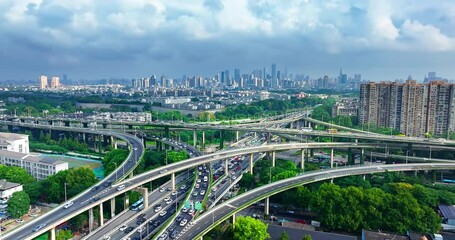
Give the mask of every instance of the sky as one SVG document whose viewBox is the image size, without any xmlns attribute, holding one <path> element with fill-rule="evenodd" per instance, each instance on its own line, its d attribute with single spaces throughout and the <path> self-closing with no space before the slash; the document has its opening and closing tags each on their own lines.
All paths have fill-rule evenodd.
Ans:
<svg viewBox="0 0 455 240">
<path fill-rule="evenodd" d="M 294 0 L 117 0 L 102 1 L 80 0 L 0 0 L 0 80 L 15 79 L 36 79 L 42 74 L 51 76 L 66 74 L 72 79 L 128 78 L 147 77 L 153 74 L 175 77 L 199 75 L 211 76 L 224 70 L 239 68 L 243 74 L 266 67 L 270 73 L 271 63 L 276 63 L 278 70 L 296 74 L 305 74 L 315 78 L 325 75 L 337 76 L 341 68 L 350 76 L 360 72 L 363 78 L 375 81 L 405 79 L 410 75 L 421 81 L 427 72 L 436 71 L 440 76 L 455 80 L 455 4 L 453 0 Z"/>
</svg>

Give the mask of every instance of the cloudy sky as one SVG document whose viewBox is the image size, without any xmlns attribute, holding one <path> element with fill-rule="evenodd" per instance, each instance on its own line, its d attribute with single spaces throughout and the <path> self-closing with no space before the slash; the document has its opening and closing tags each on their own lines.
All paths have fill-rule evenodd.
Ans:
<svg viewBox="0 0 455 240">
<path fill-rule="evenodd" d="M 377 81 L 412 76 L 420 81 L 428 71 L 437 71 L 440 76 L 455 80 L 455 5 L 454 0 L 299 0 L 126 0 L 0 0 L 0 80 L 13 79 L 36 79 L 39 74 L 55 75 L 68 74 L 71 79 L 92 79 L 114 77 L 130 78 L 163 74 L 173 77 L 180 77 L 184 74 L 210 76 L 222 70 L 240 68 L 242 73 L 267 66 L 270 72 L 270 63 L 276 63 L 279 69 L 294 73 L 303 73 L 315 77 L 326 74 L 336 76 L 341 68 L 350 75 L 361 72 L 364 78 Z"/>
</svg>

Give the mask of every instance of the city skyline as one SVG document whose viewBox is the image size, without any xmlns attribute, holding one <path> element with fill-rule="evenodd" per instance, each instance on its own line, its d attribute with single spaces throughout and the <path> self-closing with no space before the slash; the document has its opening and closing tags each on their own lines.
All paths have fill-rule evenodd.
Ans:
<svg viewBox="0 0 455 240">
<path fill-rule="evenodd" d="M 451 64 L 455 59 L 455 39 L 453 31 L 455 20 L 452 14 L 455 7 L 450 1 L 413 2 L 406 0 L 389 2 L 365 1 L 360 3 L 331 1 L 319 3 L 307 0 L 288 3 L 273 1 L 250 2 L 241 0 L 231 1 L 193 1 L 189 2 L 137 0 L 133 3 L 106 3 L 87 1 L 82 2 L 26 0 L 0 3 L 3 14 L 0 58 L 2 62 L 0 79 L 35 79 L 39 74 L 47 73 L 61 76 L 64 72 L 74 79 L 96 79 L 113 77 L 132 78 L 156 73 L 174 77 L 185 75 L 198 75 L 211 76 L 226 69 L 246 71 L 267 67 L 269 72 L 271 64 L 275 63 L 278 69 L 315 77 L 327 75 L 335 77 L 341 67 L 349 76 L 360 72 L 364 78 L 374 81 L 404 79 L 409 75 L 418 80 L 423 79 L 427 72 L 434 71 L 450 80 L 455 78 Z"/>
</svg>

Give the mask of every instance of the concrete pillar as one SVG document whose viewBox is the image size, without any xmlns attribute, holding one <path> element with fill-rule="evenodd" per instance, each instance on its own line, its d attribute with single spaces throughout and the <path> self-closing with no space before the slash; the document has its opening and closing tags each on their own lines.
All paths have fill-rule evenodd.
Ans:
<svg viewBox="0 0 455 240">
<path fill-rule="evenodd" d="M 271 133 L 267 133 L 267 143 L 270 144 L 271 142 Z"/>
<path fill-rule="evenodd" d="M 205 131 L 202 131 L 202 149 L 205 149 Z"/>
<path fill-rule="evenodd" d="M 89 209 L 89 232 L 92 232 L 93 231 L 94 223 L 94 219 L 93 208 Z"/>
<path fill-rule="evenodd" d="M 124 209 L 130 208 L 129 207 L 129 198 L 127 194 L 125 192 L 124 197 Z"/>
<path fill-rule="evenodd" d="M 177 132 L 178 136 L 177 134 L 178 140 L 180 143 L 181 141 L 181 136 L 180 131 Z"/>
<path fill-rule="evenodd" d="M 85 143 L 86 141 L 86 134 L 84 133 L 82 133 L 82 138 Z"/>
<path fill-rule="evenodd" d="M 50 229 L 50 240 L 56 240 L 56 236 L 55 227 L 54 227 Z"/>
<path fill-rule="evenodd" d="M 148 207 L 148 189 L 146 188 L 139 187 L 135 189 L 140 192 L 142 195 L 143 199 L 144 209 Z"/>
<path fill-rule="evenodd" d="M 253 174 L 253 170 L 254 164 L 253 165 L 254 154 L 250 154 L 249 164 L 250 174 Z"/>
<path fill-rule="evenodd" d="M 265 207 L 264 211 L 265 215 L 269 216 L 270 215 L 269 212 L 269 198 L 268 196 L 265 200 Z"/>
<path fill-rule="evenodd" d="M 224 148 L 224 131 L 222 130 L 220 130 L 220 144 L 219 148 L 222 149 Z"/>
<path fill-rule="evenodd" d="M 99 219 L 100 217 L 99 222 L 100 222 L 99 225 L 100 227 L 104 225 L 104 221 L 103 208 L 103 203 L 100 203 L 99 208 L 99 216 L 100 214 Z"/>
<path fill-rule="evenodd" d="M 334 150 L 332 147 L 330 154 L 330 167 L 333 168 L 334 158 Z"/>
<path fill-rule="evenodd" d="M 114 141 L 113 148 L 116 149 L 118 148 L 118 142 L 116 141 Z"/>
<path fill-rule="evenodd" d="M 111 214 L 111 218 L 114 218 L 115 216 L 115 205 L 116 207 L 115 201 L 115 197 L 111 199 L 110 200 L 110 204 Z"/>
<path fill-rule="evenodd" d="M 332 185 L 334 181 L 334 178 L 332 178 L 331 181 Z"/>
<path fill-rule="evenodd" d="M 293 129 L 294 127 L 294 122 L 290 122 L 290 129 Z"/>
<path fill-rule="evenodd" d="M 235 223 L 235 217 L 236 219 L 235 212 L 232 216 L 232 225 L 234 229 Z"/>
<path fill-rule="evenodd" d="M 129 178 L 133 178 L 133 171 L 131 171 L 129 175 Z"/>
<path fill-rule="evenodd" d="M 193 130 L 193 146 L 196 147 L 197 143 L 197 134 L 196 130 Z"/>
<path fill-rule="evenodd" d="M 228 176 L 229 176 L 229 172 L 228 163 L 229 162 L 228 159 L 225 159 L 225 175 Z"/>
<path fill-rule="evenodd" d="M 236 142 L 240 141 L 239 140 L 239 131 L 236 131 Z"/>
<path fill-rule="evenodd" d="M 172 191 L 175 191 L 175 173 L 172 173 L 171 176 L 171 187 Z"/>
<path fill-rule="evenodd" d="M 306 149 L 301 149 L 301 154 L 300 159 L 301 157 L 300 161 L 301 159 L 301 165 L 300 163 L 302 171 L 304 171 L 304 169 L 305 165 L 304 167 L 305 161 L 305 155 Z"/>
<path fill-rule="evenodd" d="M 275 167 L 276 163 L 275 165 L 276 159 L 276 152 L 274 151 L 272 151 L 272 167 Z"/>
<path fill-rule="evenodd" d="M 362 147 L 360 157 L 360 164 L 364 164 L 364 150 Z"/>
</svg>

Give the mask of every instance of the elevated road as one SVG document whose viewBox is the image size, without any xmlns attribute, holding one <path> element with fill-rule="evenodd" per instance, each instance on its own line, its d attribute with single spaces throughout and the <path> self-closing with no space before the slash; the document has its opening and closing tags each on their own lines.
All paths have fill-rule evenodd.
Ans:
<svg viewBox="0 0 455 240">
<path fill-rule="evenodd" d="M 254 203 L 261 200 L 276 194 L 295 187 L 315 182 L 355 175 L 361 175 L 388 172 L 407 171 L 440 170 L 455 169 L 455 163 L 422 163 L 418 164 L 398 164 L 352 167 L 348 167 L 310 172 L 291 178 L 282 180 L 256 188 L 240 195 L 221 204 L 206 212 L 193 222 L 192 226 L 188 228 L 189 229 L 178 238 L 182 239 L 198 239 L 215 227 L 215 226 L 229 217 L 242 210 Z"/>
<path fill-rule="evenodd" d="M 111 136 L 121 139 L 129 145 L 130 152 L 126 160 L 114 171 L 97 184 L 93 189 L 89 189 L 68 200 L 68 202 L 73 202 L 73 205 L 67 209 L 61 205 L 47 213 L 3 235 L 1 239 L 30 239 L 54 228 L 61 223 L 83 212 L 88 210 L 87 205 L 92 206 L 99 205 L 101 200 L 90 203 L 92 198 L 96 196 L 103 196 L 112 189 L 111 184 L 112 184 L 123 179 L 132 172 L 139 162 L 144 152 L 144 148 L 142 140 L 132 135 L 123 133 L 102 131 L 86 129 L 40 125 L 30 125 L 30 127 L 43 129 L 47 129 L 63 131 L 78 132 L 94 134 L 100 135 Z M 39 225 L 45 226 L 36 231 L 32 231 Z M 25 126 L 29 125 L 25 123 L 21 123 Z"/>
</svg>

